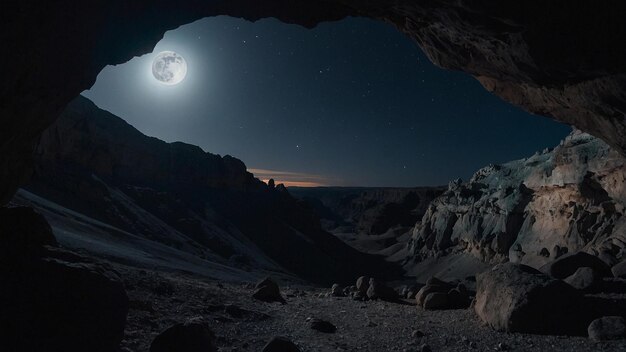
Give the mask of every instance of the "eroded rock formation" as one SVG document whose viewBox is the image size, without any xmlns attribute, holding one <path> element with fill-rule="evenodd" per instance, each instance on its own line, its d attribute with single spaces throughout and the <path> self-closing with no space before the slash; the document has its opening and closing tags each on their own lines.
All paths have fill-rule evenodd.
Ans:
<svg viewBox="0 0 626 352">
<path fill-rule="evenodd" d="M 223 1 L 182 0 L 174 6 L 169 1 L 89 1 L 67 0 L 44 6 L 40 1 L 11 0 L 3 4 L 0 37 L 8 53 L 20 60 L 13 60 L 11 69 L 5 72 L 0 90 L 0 113 L 3 117 L 3 127 L 0 131 L 0 202 L 8 201 L 23 179 L 34 139 L 57 118 L 63 107 L 83 90 L 91 86 L 100 70 L 107 64 L 118 64 L 150 51 L 166 31 L 206 16 L 229 15 L 254 20 L 264 17 L 275 17 L 286 22 L 312 26 L 322 21 L 337 20 L 349 15 L 369 17 L 391 23 L 419 44 L 433 62 L 442 67 L 464 71 L 477 77 L 485 87 L 505 99 L 530 111 L 556 118 L 601 138 L 621 152 L 626 151 L 626 124 L 624 120 L 626 101 L 626 46 L 620 44 L 626 36 L 623 20 L 626 14 L 626 4 L 618 0 L 596 2 L 557 0 L 546 2 L 443 0 L 422 1 L 300 0 L 273 0 L 260 2 L 249 0 Z"/>
<path fill-rule="evenodd" d="M 431 204 L 420 224 L 416 227 L 411 244 L 413 253 L 422 258 L 456 252 L 470 253 L 484 261 L 495 263 L 508 259 L 538 268 L 550 261 L 565 254 L 583 250 L 598 256 L 610 266 L 624 259 L 626 245 L 624 207 L 626 203 L 626 159 L 602 141 L 582 132 L 575 131 L 555 148 L 538 153 L 530 157 L 500 165 L 491 165 L 478 171 L 467 184 L 457 180 L 450 183 L 448 190 Z"/>
</svg>

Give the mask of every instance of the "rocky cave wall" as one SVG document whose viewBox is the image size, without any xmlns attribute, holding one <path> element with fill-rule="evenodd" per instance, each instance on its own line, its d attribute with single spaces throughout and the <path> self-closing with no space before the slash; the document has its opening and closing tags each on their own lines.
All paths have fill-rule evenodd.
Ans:
<svg viewBox="0 0 626 352">
<path fill-rule="evenodd" d="M 391 23 L 417 43 L 434 63 L 445 68 L 464 71 L 475 76 L 486 88 L 504 99 L 535 113 L 552 117 L 599 137 L 622 153 L 626 153 L 626 46 L 621 44 L 626 36 L 623 20 L 626 16 L 626 3 L 618 0 L 595 2 L 579 0 L 528 1 L 444 0 L 413 1 L 355 0 L 267 0 L 262 2 L 249 0 L 181 0 L 175 4 L 162 0 L 98 0 L 94 1 L 64 0 L 53 2 L 29 0 L 10 0 L 3 3 L 0 37 L 11 57 L 11 69 L 5 70 L 0 88 L 0 112 L 4 124 L 0 132 L 0 203 L 7 202 L 28 173 L 33 140 L 54 121 L 68 102 L 93 84 L 100 70 L 106 65 L 123 63 L 135 56 L 150 52 L 166 31 L 204 17 L 226 15 L 254 20 L 267 17 L 311 27 L 322 21 L 338 20 L 347 16 L 363 16 Z"/>
</svg>

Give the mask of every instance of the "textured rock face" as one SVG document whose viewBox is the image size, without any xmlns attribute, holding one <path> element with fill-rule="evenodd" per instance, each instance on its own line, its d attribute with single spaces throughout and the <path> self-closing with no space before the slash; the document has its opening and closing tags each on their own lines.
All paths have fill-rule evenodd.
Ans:
<svg viewBox="0 0 626 352">
<path fill-rule="evenodd" d="M 626 151 L 626 124 L 623 119 L 626 102 L 626 47 L 620 44 L 626 36 L 623 20 L 626 10 L 626 4 L 618 0 L 595 2 L 557 0 L 548 2 L 503 2 L 437 0 L 421 2 L 407 0 L 397 1 L 324 0 L 218 1 L 183 0 L 174 7 L 167 1 L 92 1 L 64 0 L 52 6 L 42 6 L 40 1 L 11 0 L 3 5 L 0 38 L 7 46 L 7 51 L 20 58 L 4 76 L 0 92 L 0 113 L 4 118 L 0 138 L 0 202 L 8 201 L 19 185 L 28 166 L 32 140 L 56 119 L 66 104 L 94 82 L 99 71 L 107 64 L 118 64 L 150 51 L 165 31 L 206 16 L 228 15 L 253 19 L 272 16 L 287 22 L 311 26 L 321 21 L 336 20 L 349 15 L 363 16 L 390 22 L 420 45 L 432 61 L 443 67 L 467 72 L 475 76 L 488 89 L 505 99 L 536 113 L 553 117 L 600 137 L 621 152 Z"/>
<path fill-rule="evenodd" d="M 420 258 L 455 252 L 468 252 L 486 262 L 497 262 L 505 259 L 530 265 L 537 268 L 561 255 L 582 250 L 595 254 L 610 264 L 622 260 L 626 243 L 623 230 L 626 220 L 623 216 L 626 199 L 626 159 L 600 140 L 583 133 L 575 131 L 553 150 L 538 153 L 529 158 L 498 165 L 492 165 L 480 170 L 466 184 L 459 181 L 451 183 L 448 190 L 431 204 L 420 224 L 415 229 L 411 244 L 413 253 Z"/>
</svg>

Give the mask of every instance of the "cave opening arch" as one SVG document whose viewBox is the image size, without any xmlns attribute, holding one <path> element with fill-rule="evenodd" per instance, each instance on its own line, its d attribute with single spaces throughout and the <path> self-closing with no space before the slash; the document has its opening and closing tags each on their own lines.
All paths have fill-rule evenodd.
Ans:
<svg viewBox="0 0 626 352">
<path fill-rule="evenodd" d="M 411 1 L 388 2 L 384 1 L 267 1 L 262 4 L 251 1 L 183 1 L 173 7 L 167 1 L 103 2 L 90 3 L 68 0 L 54 6 L 42 6 L 36 1 L 13 1 L 6 5 L 10 17 L 3 21 L 2 40 L 9 45 L 9 51 L 22 57 L 23 62 L 7 74 L 2 95 L 1 113 L 5 118 L 5 126 L 0 133 L 0 198 L 5 204 L 23 181 L 29 162 L 33 140 L 52 122 L 69 101 L 91 85 L 102 68 L 108 64 L 120 64 L 134 56 L 149 52 L 167 30 L 204 17 L 226 15 L 254 20 L 269 17 L 310 27 L 322 21 L 333 21 L 349 16 L 361 16 L 390 22 L 418 43 L 433 62 L 442 67 L 465 71 L 473 75 L 488 89 L 503 98 L 532 112 L 552 117 L 600 137 L 622 153 L 626 150 L 624 111 L 626 104 L 625 47 L 616 44 L 626 36 L 626 30 L 621 20 L 626 12 L 626 3 L 611 1 L 594 4 L 584 2 L 554 1 L 547 4 L 499 2 L 495 4 L 470 2 L 431 1 L 418 4 Z"/>
</svg>

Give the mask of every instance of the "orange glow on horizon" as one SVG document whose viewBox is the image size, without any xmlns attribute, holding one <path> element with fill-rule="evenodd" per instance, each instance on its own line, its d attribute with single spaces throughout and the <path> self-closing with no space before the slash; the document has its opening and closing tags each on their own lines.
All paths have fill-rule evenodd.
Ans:
<svg viewBox="0 0 626 352">
<path fill-rule="evenodd" d="M 327 185 L 315 182 L 305 181 L 284 181 L 274 179 L 276 185 L 282 184 L 286 187 L 323 187 L 327 186 Z M 270 179 L 263 179 L 262 181 L 268 184 L 269 180 Z"/>
<path fill-rule="evenodd" d="M 298 172 L 274 170 L 251 168 L 247 170 L 255 175 L 255 177 L 268 184 L 269 179 L 274 179 L 276 185 L 282 184 L 286 187 L 324 187 L 339 183 L 338 181 L 325 176 L 321 175 Z"/>
</svg>

